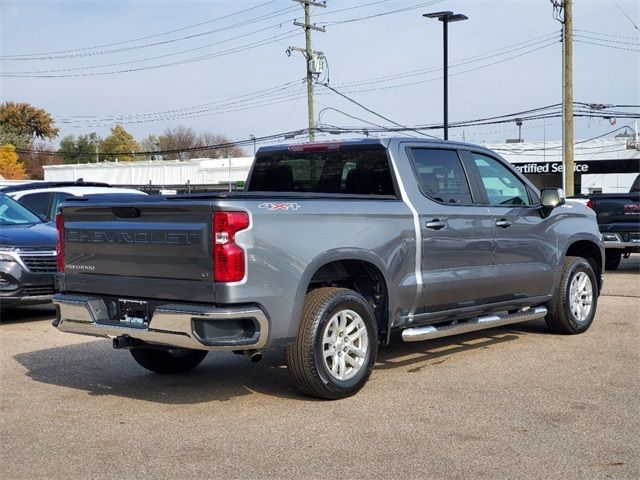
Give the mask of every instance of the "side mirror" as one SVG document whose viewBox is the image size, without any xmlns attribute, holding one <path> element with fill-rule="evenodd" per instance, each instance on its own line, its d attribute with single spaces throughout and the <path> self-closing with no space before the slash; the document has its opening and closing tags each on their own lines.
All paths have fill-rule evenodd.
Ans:
<svg viewBox="0 0 640 480">
<path fill-rule="evenodd" d="M 565 200 L 566 198 L 563 189 L 559 188 L 546 188 L 541 191 L 540 203 L 544 208 L 552 209 L 561 205 L 565 204 Z"/>
</svg>

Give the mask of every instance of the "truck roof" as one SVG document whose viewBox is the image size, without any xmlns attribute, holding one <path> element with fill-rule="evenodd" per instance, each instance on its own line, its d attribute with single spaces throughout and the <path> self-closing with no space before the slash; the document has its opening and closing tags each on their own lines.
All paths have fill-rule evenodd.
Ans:
<svg viewBox="0 0 640 480">
<path fill-rule="evenodd" d="M 445 145 L 468 148 L 472 147 L 486 150 L 486 147 L 479 145 L 456 141 L 446 140 L 436 138 L 414 137 L 416 138 L 395 136 L 397 137 L 373 138 L 321 141 L 302 143 L 280 144 L 265 146 L 259 148 L 257 153 L 266 153 L 286 150 L 287 151 L 303 151 L 308 148 L 310 151 L 324 147 L 328 150 L 344 148 L 354 148 L 379 145 L 388 148 L 390 144 L 402 141 L 416 143 L 423 143 L 426 145 Z"/>
</svg>

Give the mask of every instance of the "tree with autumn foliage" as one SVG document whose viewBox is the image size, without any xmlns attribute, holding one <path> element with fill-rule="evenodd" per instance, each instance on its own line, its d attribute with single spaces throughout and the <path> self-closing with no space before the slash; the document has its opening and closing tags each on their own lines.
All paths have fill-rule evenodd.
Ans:
<svg viewBox="0 0 640 480">
<path fill-rule="evenodd" d="M 143 141 L 145 151 L 169 151 L 173 150 L 182 151 L 177 153 L 163 154 L 164 158 L 169 159 L 183 159 L 209 157 L 210 158 L 216 158 L 239 157 L 244 156 L 244 151 L 240 148 L 233 145 L 229 145 L 232 141 L 227 136 L 205 132 L 198 134 L 193 128 L 180 125 L 173 128 L 166 128 L 162 135 L 158 137 L 154 136 L 147 137 Z M 227 145 L 226 147 L 218 147 L 218 145 Z M 203 148 L 211 145 L 211 148 Z"/>
<path fill-rule="evenodd" d="M 19 180 L 27 178 L 24 166 L 19 160 L 19 157 L 14 146 L 10 144 L 5 144 L 0 147 L 0 174 L 4 179 L 13 180 Z"/>
<path fill-rule="evenodd" d="M 19 148 L 29 148 L 35 139 L 46 140 L 51 140 L 58 136 L 59 129 L 55 127 L 54 121 L 51 115 L 43 109 L 35 107 L 25 102 L 16 102 L 6 101 L 0 105 L 0 140 L 4 143 L 10 143 Z"/>
<path fill-rule="evenodd" d="M 56 162 L 50 153 L 44 154 L 44 150 L 52 150 L 43 141 L 52 140 L 58 135 L 59 129 L 55 127 L 54 119 L 46 110 L 35 107 L 25 102 L 18 102 L 6 101 L 0 105 L 0 145 L 4 145 L 3 150 L 3 162 L 3 167 L 11 170 L 2 176 L 13 175 L 9 178 L 25 178 L 25 169 L 27 175 L 32 178 L 42 178 L 42 165 Z M 17 154 L 16 150 L 33 150 L 33 152 Z M 12 152 L 4 151 L 7 144 L 13 148 Z M 18 162 L 7 159 L 14 156 L 18 156 Z"/>
<path fill-rule="evenodd" d="M 63 163 L 63 159 L 57 154 L 52 146 L 44 142 L 35 142 L 31 147 L 29 154 L 21 154 L 20 156 L 25 168 L 25 170 L 29 178 L 36 180 L 40 180 L 44 179 L 44 171 L 43 166 L 58 165 Z"/>
<path fill-rule="evenodd" d="M 129 161 L 134 159 L 132 153 L 137 152 L 141 149 L 133 136 L 120 125 L 117 125 L 111 129 L 111 134 L 104 139 L 100 144 L 100 154 L 107 154 L 110 160 L 115 160 L 116 158 L 121 161 Z"/>
</svg>

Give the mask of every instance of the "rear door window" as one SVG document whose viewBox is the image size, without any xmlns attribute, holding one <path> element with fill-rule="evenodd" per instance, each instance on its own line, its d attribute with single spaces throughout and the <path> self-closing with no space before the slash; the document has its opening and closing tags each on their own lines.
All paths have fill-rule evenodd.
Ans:
<svg viewBox="0 0 640 480">
<path fill-rule="evenodd" d="M 319 193 L 375 195 L 396 195 L 386 150 L 381 146 L 355 149 L 347 148 L 338 150 L 317 152 L 286 152 L 264 153 L 258 156 L 248 186 L 248 191 Z"/>
<path fill-rule="evenodd" d="M 19 199 L 19 202 L 27 207 L 31 210 L 39 215 L 44 218 L 48 218 L 49 208 L 53 192 L 42 192 L 40 193 L 26 194 Z"/>
<path fill-rule="evenodd" d="M 419 187 L 423 194 L 429 198 L 441 203 L 457 205 L 468 205 L 473 203 L 472 197 L 468 181 L 460 159 L 456 150 L 424 148 L 411 148 L 411 158 Z"/>
</svg>

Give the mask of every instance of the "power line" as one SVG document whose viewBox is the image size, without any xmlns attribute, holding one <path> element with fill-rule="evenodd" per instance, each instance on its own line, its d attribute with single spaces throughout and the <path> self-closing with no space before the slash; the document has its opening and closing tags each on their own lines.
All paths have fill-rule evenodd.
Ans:
<svg viewBox="0 0 640 480">
<path fill-rule="evenodd" d="M 575 29 L 574 28 L 574 32 L 578 32 L 587 33 L 592 35 L 608 37 L 616 38 L 620 38 L 630 40 L 637 40 L 640 38 L 637 36 L 633 36 L 635 37 L 615 34 L 598 32 L 589 30 Z"/>
<path fill-rule="evenodd" d="M 215 110 L 220 103 L 224 103 L 231 100 L 242 99 L 246 97 L 252 97 L 257 94 L 267 93 L 271 93 L 271 88 L 267 89 L 233 98 L 190 107 L 185 107 L 168 111 L 151 113 L 126 115 L 116 115 L 98 117 L 98 121 L 103 122 L 111 120 L 124 123 L 128 123 L 131 118 L 139 119 L 146 118 L 150 121 L 155 121 L 160 120 L 176 112 L 188 112 L 196 110 L 198 114 L 204 109 L 208 108 Z M 386 76 L 341 83 L 335 86 L 342 89 L 357 86 L 380 83 L 384 83 L 399 79 L 426 73 L 433 69 L 439 69 L 439 65 L 423 70 L 419 70 L 407 72 Z M 550 32 L 550 33 L 495 49 L 462 59 L 453 63 L 454 67 L 460 66 L 464 64 L 469 60 L 476 59 L 501 50 L 507 50 L 502 53 L 509 53 L 513 47 L 524 45 L 522 48 L 529 48 L 542 39 L 545 40 L 552 35 L 555 36 L 559 32 Z M 299 81 L 295 81 L 272 88 L 276 90 L 280 90 L 288 85 L 293 85 Z M 63 123 L 69 123 L 73 121 L 73 117 L 63 117 Z M 97 117 L 91 117 L 86 122 L 95 122 Z M 396 88 L 404 85 L 395 85 L 390 88 Z M 425 80 L 428 81 L 434 81 L 438 78 Z M 181 118 L 188 118 L 189 115 L 185 115 Z M 153 118 L 158 116 L 162 116 L 162 118 Z"/>
<path fill-rule="evenodd" d="M 388 122 L 403 128 L 407 128 L 408 130 L 412 130 L 421 135 L 433 138 L 437 138 L 414 129 L 406 127 L 405 126 L 394 121 L 383 115 L 378 113 L 363 105 L 355 100 L 340 92 L 327 84 L 321 84 L 321 85 L 358 106 L 363 109 L 383 119 Z"/>
<path fill-rule="evenodd" d="M 614 44 L 623 45 L 640 46 L 640 42 L 631 42 L 620 40 L 613 40 L 606 38 L 599 38 L 595 36 L 591 35 L 587 35 L 578 33 L 579 34 L 574 34 L 574 37 L 582 38 L 590 40 L 594 40 L 600 42 Z"/>
<path fill-rule="evenodd" d="M 554 44 L 559 35 L 559 31 L 544 35 L 496 49 L 490 50 L 473 56 L 450 62 L 450 68 L 454 68 L 500 56 L 533 47 L 553 40 Z M 418 76 L 438 71 L 442 68 L 441 64 L 422 69 L 398 73 L 365 80 L 345 82 L 338 85 L 342 87 L 356 86 L 379 83 Z M 511 58 L 518 58 L 516 56 Z"/>
<path fill-rule="evenodd" d="M 266 31 L 279 26 L 281 24 L 275 24 L 256 30 L 223 40 L 192 48 L 166 54 L 145 58 L 99 65 L 67 68 L 61 69 L 18 72 L 7 72 L 13 75 L 29 74 L 30 75 L 68 72 L 104 68 L 110 68 L 125 65 L 140 63 L 150 61 L 182 54 L 204 49 L 250 36 Z M 250 45 L 268 40 L 274 37 L 270 36 L 261 40 L 251 43 L 214 53 L 216 56 L 221 53 L 245 46 Z M 294 32 L 296 30 L 290 30 L 279 35 L 284 35 Z"/>
<path fill-rule="evenodd" d="M 179 108 L 156 112 L 133 114 L 97 116 L 71 116 L 65 117 L 57 116 L 53 118 L 63 123 L 103 121 L 125 121 L 129 119 L 146 118 L 157 116 L 162 116 L 185 113 L 223 106 L 236 103 L 247 100 L 253 100 L 261 98 L 269 98 L 291 89 L 302 82 L 303 78 L 278 85 L 241 95 L 193 106 Z"/>
<path fill-rule="evenodd" d="M 34 53 L 26 54 L 16 54 L 0 56 L 0 60 L 15 60 L 19 57 L 25 57 L 46 56 L 69 53 L 86 51 L 132 43 L 162 36 L 194 28 L 221 20 L 233 17 L 252 10 L 258 9 L 262 7 L 276 2 L 278 0 L 271 0 L 255 6 L 248 8 L 226 15 L 176 29 L 160 33 L 127 40 L 93 46 L 74 49 L 61 50 L 49 52 Z"/>
<path fill-rule="evenodd" d="M 176 118 L 190 118 L 194 116 L 201 116 L 208 111 L 216 110 L 216 113 L 220 113 L 220 103 L 226 101 L 220 101 L 193 107 L 185 107 L 182 109 L 177 109 L 172 111 L 160 112 L 149 114 L 137 114 L 135 122 L 129 121 L 129 116 L 120 116 L 100 117 L 101 124 L 97 126 L 103 126 L 105 122 L 111 120 L 123 123 L 142 123 L 143 118 L 149 121 L 155 121 L 169 119 L 177 119 L 170 116 L 176 111 L 191 111 L 196 110 L 195 115 L 187 113 Z M 346 93 L 354 93 L 367 92 L 420 84 L 437 80 L 442 77 L 422 80 L 416 82 L 366 89 L 357 89 L 349 88 L 351 85 L 358 86 L 358 83 L 364 85 L 368 83 L 380 83 L 381 79 L 380 77 L 370 80 L 363 80 L 352 82 L 347 82 L 343 84 L 339 84 L 335 87 L 343 89 L 342 87 L 347 88 Z M 465 73 L 498 63 L 522 56 L 523 55 L 515 55 L 487 65 L 483 65 L 470 69 L 452 74 L 453 76 Z M 240 99 L 247 96 L 251 96 L 254 94 L 248 94 L 245 96 L 239 96 Z M 523 53 L 523 54 L 532 53 L 535 49 Z M 273 87 L 274 89 L 283 88 L 282 85 L 277 87 Z M 269 88 L 265 93 L 271 93 Z M 551 44 L 541 46 L 545 47 Z M 263 105 L 256 105 L 259 107 Z M 292 99 L 297 99 L 298 97 Z"/>
<path fill-rule="evenodd" d="M 320 24 L 329 26 L 338 25 L 356 22 L 395 14 L 410 11 L 421 8 L 431 5 L 435 4 L 440 3 L 445 0 L 433 0 L 431 1 L 422 3 L 417 5 L 404 7 L 376 14 L 344 20 L 336 21 L 320 22 Z"/>
<path fill-rule="evenodd" d="M 39 72 L 24 72 L 20 73 L 12 72 L 0 72 L 0 77 L 25 78 L 58 78 L 79 77 L 98 76 L 152 70 L 191 63 L 245 51 L 279 42 L 281 40 L 291 38 L 296 35 L 294 29 L 276 36 L 224 50 L 200 56 L 173 62 L 133 68 L 102 72 L 59 74 Z"/>
<path fill-rule="evenodd" d="M 237 112 L 244 111 L 286 103 L 304 98 L 305 94 L 290 94 L 292 95 L 277 97 L 256 101 L 230 107 L 226 107 L 210 111 L 196 112 L 186 115 L 177 115 L 147 119 L 135 119 L 130 121 L 124 122 L 103 121 L 85 125 L 72 124 L 74 128 L 102 127 L 113 126 L 114 124 L 121 123 L 131 124 L 146 123 L 161 121 L 168 121 L 181 120 L 189 118 L 207 117 L 213 115 Z"/>
<path fill-rule="evenodd" d="M 377 0 L 371 2 L 350 7 L 348 7 L 336 10 L 331 10 L 326 12 L 320 13 L 314 13 L 315 16 L 319 16 L 330 15 L 337 13 L 363 8 L 370 6 L 388 2 L 392 0 Z"/>
<path fill-rule="evenodd" d="M 640 30 L 640 29 L 638 26 L 632 19 L 622 8 L 617 2 L 616 0 L 612 0 L 612 1 L 615 5 L 625 17 L 626 17 L 636 30 Z"/>
<path fill-rule="evenodd" d="M 604 133 L 581 141 L 574 142 L 574 146 L 578 145 L 602 138 L 603 138 L 619 131 L 629 129 L 631 124 L 628 124 Z M 509 151 L 516 153 L 532 151 L 549 150 L 553 150 L 562 149 L 562 145 L 555 145 L 555 146 L 540 148 L 525 148 L 521 149 L 501 148 L 494 148 L 494 150 L 498 150 Z M 599 146 L 595 147 L 590 147 L 593 149 L 602 148 Z"/>
<path fill-rule="evenodd" d="M 595 43 L 597 42 L 583 40 L 579 38 L 579 39 L 575 40 L 576 43 L 586 44 L 591 45 L 615 49 L 628 51 L 639 52 L 640 50 L 640 49 L 636 49 L 614 45 L 602 43 Z"/>
<path fill-rule="evenodd" d="M 559 43 L 555 40 L 531 50 L 500 60 L 483 65 L 450 74 L 449 77 L 461 75 L 467 73 L 498 64 L 533 53 L 556 44 Z M 360 93 L 377 91 L 423 84 L 439 80 L 443 78 L 441 75 L 433 78 L 411 82 L 407 82 L 395 85 L 356 90 L 350 90 L 346 93 Z"/>
<path fill-rule="evenodd" d="M 40 60 L 61 59 L 83 57 L 95 56 L 125 52 L 146 48 L 169 44 L 181 41 L 188 40 L 225 31 L 234 29 L 248 25 L 264 21 L 280 15 L 260 16 L 253 20 L 234 25 L 175 39 L 105 51 L 92 52 L 63 56 L 40 57 L 25 60 Z M 108 67 L 141 62 L 180 54 L 203 49 L 212 46 L 247 37 L 263 31 L 281 26 L 283 22 L 279 22 L 272 25 L 227 39 L 192 48 L 157 56 L 116 63 L 72 68 L 67 69 L 26 72 L 12 72 L 15 73 L 30 73 L 59 72 Z"/>
<path fill-rule="evenodd" d="M 520 117 L 525 121 L 558 117 L 562 115 L 553 109 L 557 109 L 557 104 L 514 113 L 452 123 L 451 128 L 464 128 L 472 126 L 499 124 L 513 122 L 516 116 Z M 403 131 L 412 131 L 428 136 L 418 130 L 441 129 L 442 125 L 438 124 L 406 126 L 397 123 L 365 107 L 354 100 L 350 100 L 362 108 L 398 127 L 384 127 L 380 126 L 375 129 L 358 127 L 351 128 L 333 127 L 337 130 L 347 133 L 361 132 L 365 130 L 372 133 L 399 133 Z M 187 148 L 160 151 L 126 152 L 127 155 L 142 156 L 171 154 L 193 152 L 235 146 L 248 146 L 253 144 L 254 139 L 250 138 L 231 142 Z M 308 133 L 306 129 L 301 129 L 255 138 L 256 142 L 267 142 L 285 137 L 290 138 Z M 58 155 L 57 152 L 44 152 L 28 149 L 16 149 L 19 154 L 27 154 Z M 576 143 L 582 143 L 604 137 L 622 129 L 629 128 L 629 124 L 609 132 Z M 577 114 L 576 116 L 587 116 L 593 118 L 606 118 L 606 112 L 596 112 L 591 114 Z M 102 153 L 101 156 L 118 156 L 124 153 L 112 154 Z M 628 118 L 640 118 L 640 113 L 634 113 Z M 319 132 L 333 133 L 331 131 L 318 127 Z M 521 115 L 522 112 L 531 112 L 531 115 Z M 539 113 L 551 109 L 549 114 Z M 329 89 L 336 90 L 331 87 L 323 85 Z M 365 120 L 364 123 L 374 124 Z M 346 113 L 336 109 L 334 109 L 342 113 Z"/>
<path fill-rule="evenodd" d="M 339 109 L 332 107 L 325 107 L 319 112 L 318 117 L 318 125 L 335 127 L 336 128 L 341 128 L 335 126 L 322 123 L 321 120 L 322 113 L 329 110 L 334 111 L 352 119 L 354 119 L 380 128 L 384 128 L 383 126 L 363 119 L 347 113 Z M 402 133 L 404 132 L 399 132 Z"/>
<path fill-rule="evenodd" d="M 173 154 L 195 152 L 216 149 L 222 149 L 237 146 L 246 146 L 253 145 L 254 141 L 258 143 L 270 141 L 283 138 L 293 138 L 299 135 L 304 134 L 305 130 L 295 130 L 293 131 L 285 132 L 264 136 L 244 139 L 235 141 L 178 149 L 155 151 L 131 152 L 109 153 L 103 152 L 99 153 L 101 157 L 116 157 L 124 155 L 131 156 L 168 155 Z M 18 154 L 34 154 L 52 156 L 59 156 L 58 152 L 44 152 L 36 150 L 26 149 L 15 149 Z"/>
<path fill-rule="evenodd" d="M 559 118 L 563 115 L 559 109 L 560 103 L 552 106 L 539 108 L 526 111 L 531 113 L 524 116 L 521 112 L 478 119 L 454 122 L 450 126 L 453 128 L 465 128 L 484 125 L 489 125 L 509 123 L 513 122 L 518 118 L 524 121 L 541 120 L 551 118 Z M 398 127 L 385 127 L 379 130 L 373 129 L 367 129 L 372 132 L 393 132 L 442 129 L 442 124 L 432 124 Z M 602 118 L 606 119 L 611 118 L 609 114 L 605 112 L 596 112 L 577 110 L 574 117 L 581 118 Z M 640 118 L 640 113 L 630 113 L 623 117 L 615 117 L 618 118 L 629 118 L 631 119 Z M 362 131 L 362 127 L 356 127 L 352 128 L 342 128 L 343 131 L 348 132 Z M 545 109 L 550 111 L 545 112 Z"/>
</svg>

